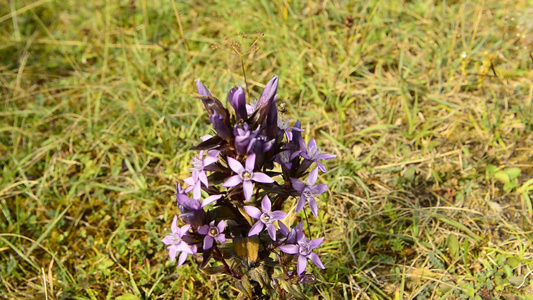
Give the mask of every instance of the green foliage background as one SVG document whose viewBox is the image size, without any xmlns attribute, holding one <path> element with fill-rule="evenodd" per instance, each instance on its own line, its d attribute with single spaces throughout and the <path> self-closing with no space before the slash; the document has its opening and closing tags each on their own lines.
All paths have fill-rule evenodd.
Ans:
<svg viewBox="0 0 533 300">
<path fill-rule="evenodd" d="M 320 217 L 309 219 L 312 234 L 327 237 L 320 251 L 326 271 L 315 270 L 318 282 L 303 289 L 310 298 L 325 299 L 532 299 L 532 280 L 533 102 L 533 2 L 524 0 L 446 1 L 148 1 L 11 0 L 0 3 L 0 207 L 0 297 L 7 299 L 191 299 L 234 298 L 236 294 L 227 278 L 201 274 L 192 262 L 179 269 L 170 264 L 161 237 L 167 233 L 176 210 L 173 198 L 174 184 L 188 175 L 188 163 L 193 153 L 187 150 L 209 131 L 207 117 L 201 104 L 191 96 L 195 93 L 194 79 L 200 78 L 221 100 L 231 86 L 244 84 L 240 58 L 225 46 L 238 41 L 245 50 L 260 31 L 259 49 L 242 56 L 252 97 L 256 97 L 274 73 L 280 77 L 279 99 L 287 105 L 287 118 L 302 120 L 307 139 L 314 135 L 324 152 L 338 154 L 338 159 L 328 161 L 328 173 L 320 177 L 331 189 L 319 201 Z"/>
</svg>

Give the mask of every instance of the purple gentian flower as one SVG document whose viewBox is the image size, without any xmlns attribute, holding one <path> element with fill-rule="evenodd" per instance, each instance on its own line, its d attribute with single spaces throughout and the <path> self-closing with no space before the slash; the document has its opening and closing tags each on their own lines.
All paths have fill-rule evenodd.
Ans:
<svg viewBox="0 0 533 300">
<path fill-rule="evenodd" d="M 246 104 L 247 115 L 249 116 L 253 114 L 257 107 L 257 100 L 253 100 L 252 102 L 251 100 L 249 104 Z"/>
<path fill-rule="evenodd" d="M 320 259 L 317 254 L 313 253 L 312 250 L 319 246 L 323 242 L 324 238 L 319 238 L 310 241 L 306 239 L 299 240 L 297 244 L 290 244 L 284 245 L 279 247 L 280 250 L 288 254 L 297 254 L 297 272 L 299 275 L 305 272 L 307 265 L 307 258 L 311 259 L 313 263 L 322 269 L 325 269 Z"/>
<path fill-rule="evenodd" d="M 203 96 L 212 96 L 212 95 L 205 85 L 198 79 L 196 81 L 196 85 L 198 93 L 199 94 Z"/>
<path fill-rule="evenodd" d="M 280 220 L 286 217 L 288 215 L 281 211 L 277 211 L 271 212 L 271 202 L 267 195 L 262 199 L 262 211 L 255 207 L 251 206 L 244 206 L 244 209 L 249 216 L 255 219 L 260 219 L 252 227 L 249 232 L 248 237 L 256 235 L 261 232 L 264 228 L 266 226 L 269 235 L 274 242 L 276 239 L 276 228 L 273 222 Z"/>
<path fill-rule="evenodd" d="M 275 141 L 275 139 L 273 139 L 269 141 L 267 137 L 262 135 L 260 135 L 255 138 L 255 140 L 253 144 L 253 152 L 256 153 L 262 154 L 267 152 L 271 150 L 273 145 Z"/>
<path fill-rule="evenodd" d="M 196 245 L 191 246 L 186 243 L 183 238 L 188 232 L 191 226 L 192 225 L 184 225 L 181 229 L 177 225 L 177 216 L 174 216 L 173 222 L 171 226 L 171 233 L 164 237 L 162 241 L 164 244 L 168 246 L 170 260 L 173 262 L 176 256 L 178 251 L 182 252 L 179 258 L 178 263 L 178 267 L 182 265 L 186 259 L 189 254 L 194 254 L 198 251 Z"/>
<path fill-rule="evenodd" d="M 238 89 L 233 88 L 229 91 L 228 96 L 228 101 L 230 104 L 234 109 L 236 115 L 236 119 L 239 120 L 244 120 L 248 117 L 247 111 L 245 95 L 244 90 L 239 85 Z"/>
<path fill-rule="evenodd" d="M 259 172 L 254 172 L 255 158 L 255 154 L 251 152 L 246 159 L 245 166 L 244 168 L 241 163 L 231 157 L 227 157 L 229 167 L 234 171 L 237 175 L 232 176 L 226 180 L 222 186 L 225 187 L 232 187 L 236 186 L 242 182 L 244 195 L 246 200 L 249 201 L 253 193 L 253 185 L 252 181 L 263 183 L 272 183 L 275 181 L 267 175 L 263 173 Z"/>
<path fill-rule="evenodd" d="M 287 244 L 296 244 L 299 240 L 304 239 L 305 239 L 305 236 L 303 230 L 303 222 L 301 222 L 291 230 L 282 222 L 278 222 L 281 234 L 285 236 L 281 241 L 285 242 Z"/>
<path fill-rule="evenodd" d="M 189 206 L 191 210 L 199 210 L 204 207 L 214 202 L 222 197 L 222 195 L 212 195 L 206 198 L 202 201 L 201 198 L 201 190 L 199 189 L 193 189 L 193 198 L 191 199 L 184 193 L 177 193 L 177 197 L 178 205 L 183 204 L 181 205 L 186 205 L 188 208 Z"/>
<path fill-rule="evenodd" d="M 179 217 L 183 219 L 186 223 L 196 227 L 203 225 L 206 216 L 205 212 L 202 208 L 200 200 L 196 199 L 191 199 L 186 195 L 187 191 L 183 191 L 178 183 L 177 188 L 176 200 L 178 207 L 181 213 Z"/>
<path fill-rule="evenodd" d="M 260 108 L 267 107 L 267 113 L 270 109 L 271 104 L 274 100 L 274 98 L 277 92 L 278 84 L 279 81 L 277 76 L 273 76 L 271 80 L 267 83 L 257 103 L 257 107 Z"/>
<path fill-rule="evenodd" d="M 327 172 L 325 167 L 322 163 L 317 160 L 321 159 L 331 159 L 336 157 L 336 155 L 330 154 L 321 154 L 320 150 L 318 148 L 314 138 L 311 139 L 306 148 L 305 142 L 302 137 L 299 140 L 300 146 L 302 150 L 300 154 L 302 157 L 316 163 L 322 172 Z"/>
<path fill-rule="evenodd" d="M 293 188 L 300 194 L 300 198 L 297 204 L 296 209 L 296 213 L 302 210 L 304 206 L 306 201 L 309 202 L 310 209 L 315 216 L 318 216 L 318 212 L 316 200 L 313 198 L 317 195 L 324 193 L 327 189 L 327 185 L 321 184 L 313 185 L 316 183 L 318 176 L 318 168 L 314 168 L 309 174 L 306 184 L 304 184 L 299 180 L 294 178 L 290 178 Z"/>
<path fill-rule="evenodd" d="M 215 226 L 215 221 L 213 221 L 208 225 L 204 225 L 198 228 L 198 234 L 205 235 L 203 243 L 203 249 L 206 250 L 210 249 L 213 245 L 213 241 L 215 240 L 223 244 L 226 240 L 225 235 L 223 232 L 226 226 L 226 222 L 221 220 L 217 226 Z"/>
<path fill-rule="evenodd" d="M 215 111 L 214 113 L 209 115 L 209 120 L 212 125 L 218 136 L 224 139 L 230 139 L 232 135 L 231 136 L 231 131 L 225 123 L 225 119 L 222 115 Z"/>
<path fill-rule="evenodd" d="M 295 131 L 302 132 L 303 130 L 299 128 L 294 126 L 292 127 L 288 126 L 289 122 L 289 119 L 288 119 L 284 121 L 280 118 L 278 120 L 278 125 L 279 129 L 284 131 L 288 141 L 292 141 L 293 137 L 293 135 L 292 131 Z"/>
<path fill-rule="evenodd" d="M 235 145 L 237 153 L 241 155 L 247 154 L 251 150 L 256 139 L 255 139 L 259 132 L 259 129 L 251 130 L 249 124 L 245 123 L 241 126 L 235 126 L 234 131 L 235 141 Z"/>
<path fill-rule="evenodd" d="M 207 188 L 208 186 L 208 181 L 207 176 L 205 171 L 205 167 L 210 165 L 214 163 L 218 160 L 218 157 L 208 156 L 205 158 L 203 158 L 204 151 L 202 150 L 199 154 L 198 156 L 194 157 L 192 162 L 191 163 L 193 167 L 189 169 L 193 172 L 193 177 L 197 177 Z"/>
<path fill-rule="evenodd" d="M 292 164 L 290 161 L 290 156 L 288 152 L 289 151 L 281 151 L 280 153 L 275 156 L 275 160 L 273 160 L 283 166 L 289 170 L 291 169 L 292 165 Z"/>
<path fill-rule="evenodd" d="M 275 100 L 278 84 L 278 76 L 274 76 L 266 85 L 264 90 L 257 103 L 255 112 L 254 113 L 254 121 L 259 124 L 263 124 L 268 115 L 271 115 L 271 108 Z M 274 128 L 277 124 L 277 121 L 274 121 L 272 125 Z"/>
</svg>

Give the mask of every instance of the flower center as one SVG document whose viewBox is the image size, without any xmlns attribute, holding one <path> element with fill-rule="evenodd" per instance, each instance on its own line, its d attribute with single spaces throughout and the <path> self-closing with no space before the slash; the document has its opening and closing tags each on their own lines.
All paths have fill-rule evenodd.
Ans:
<svg viewBox="0 0 533 300">
<path fill-rule="evenodd" d="M 192 162 L 192 167 L 194 170 L 201 171 L 204 167 L 204 162 L 201 160 L 195 157 Z"/>
<path fill-rule="evenodd" d="M 308 243 L 301 243 L 299 249 L 299 254 L 304 256 L 308 256 L 311 252 L 311 248 L 310 250 Z"/>
<path fill-rule="evenodd" d="M 251 180 L 252 176 L 252 173 L 248 171 L 244 171 L 242 174 L 242 179 L 245 180 Z"/>
<path fill-rule="evenodd" d="M 303 195 L 306 199 L 307 200 L 314 198 L 314 196 L 315 196 L 313 192 L 306 188 L 303 192 Z"/>
<path fill-rule="evenodd" d="M 211 227 L 209 231 L 209 235 L 213 237 L 215 237 L 219 235 L 219 232 L 217 227 Z"/>
<path fill-rule="evenodd" d="M 178 244 L 183 241 L 182 240 L 181 238 L 178 234 L 172 233 L 170 235 L 171 239 L 171 243 L 174 244 Z"/>
<path fill-rule="evenodd" d="M 266 224 L 272 223 L 273 220 L 272 219 L 271 215 L 268 213 L 263 213 L 260 218 L 261 221 Z"/>
<path fill-rule="evenodd" d="M 317 147 L 316 149 L 314 149 L 309 152 L 308 151 L 308 155 L 312 160 L 316 159 L 319 154 L 320 156 L 320 151 Z"/>
</svg>

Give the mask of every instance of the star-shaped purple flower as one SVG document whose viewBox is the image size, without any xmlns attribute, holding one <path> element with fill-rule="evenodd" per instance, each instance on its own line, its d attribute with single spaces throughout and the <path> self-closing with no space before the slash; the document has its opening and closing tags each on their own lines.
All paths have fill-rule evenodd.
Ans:
<svg viewBox="0 0 533 300">
<path fill-rule="evenodd" d="M 313 185 L 316 183 L 318 176 L 318 168 L 314 168 L 309 174 L 306 184 L 304 184 L 299 180 L 294 178 L 290 178 L 293 188 L 300 194 L 300 198 L 297 204 L 296 209 L 296 213 L 302 210 L 304 206 L 306 201 L 308 202 L 313 215 L 318 216 L 318 210 L 316 201 L 314 197 L 325 192 L 328 185 L 322 184 Z"/>
<path fill-rule="evenodd" d="M 291 244 L 283 245 L 278 248 L 285 253 L 290 254 L 297 254 L 297 273 L 300 275 L 305 272 L 307 265 L 307 258 L 311 259 L 313 263 L 322 269 L 326 269 L 325 268 L 317 254 L 313 253 L 312 250 L 316 248 L 323 242 L 324 238 L 319 238 L 310 241 L 306 239 L 302 239 L 297 242 L 297 244 Z"/>
<path fill-rule="evenodd" d="M 280 240 L 280 242 L 284 242 L 287 244 L 296 244 L 299 240 L 304 239 L 305 239 L 305 236 L 303 230 L 303 222 L 301 222 L 296 226 L 290 230 L 289 229 L 283 222 L 278 222 L 279 228 L 281 233 L 284 237 Z"/>
<path fill-rule="evenodd" d="M 215 240 L 223 244 L 226 240 L 225 235 L 223 232 L 226 226 L 226 222 L 221 220 L 217 226 L 215 226 L 215 221 L 213 221 L 208 225 L 204 225 L 198 228 L 198 234 L 205 235 L 203 243 L 203 249 L 206 250 L 211 249 Z"/>
<path fill-rule="evenodd" d="M 254 153 L 250 153 L 246 159 L 245 163 L 245 167 L 239 162 L 231 157 L 227 157 L 229 167 L 237 174 L 232 176 L 226 180 L 222 186 L 225 187 L 232 187 L 236 186 L 242 182 L 244 195 L 246 200 L 249 201 L 253 193 L 253 185 L 252 181 L 263 183 L 272 183 L 275 181 L 267 175 L 263 173 L 259 172 L 254 172 L 255 158 L 256 157 Z"/>
<path fill-rule="evenodd" d="M 193 161 L 191 163 L 193 167 L 189 169 L 193 172 L 192 178 L 197 177 L 207 188 L 208 186 L 208 182 L 207 175 L 204 168 L 214 163 L 218 160 L 218 157 L 206 156 L 208 157 L 203 158 L 204 151 L 203 150 L 201 150 L 198 156 L 193 157 Z"/>
<path fill-rule="evenodd" d="M 278 120 L 278 125 L 279 129 L 284 131 L 288 141 L 292 141 L 293 137 L 293 135 L 292 131 L 304 132 L 303 131 L 303 130 L 295 126 L 291 127 L 287 124 L 289 124 L 289 119 L 286 119 L 284 122 L 280 117 Z"/>
<path fill-rule="evenodd" d="M 249 232 L 248 237 L 256 235 L 261 232 L 264 228 L 266 226 L 269 235 L 274 242 L 276 239 L 276 228 L 273 222 L 280 220 L 286 217 L 288 215 L 281 211 L 277 211 L 271 212 L 271 202 L 267 195 L 262 199 L 262 211 L 255 207 L 251 206 L 244 206 L 244 209 L 249 216 L 255 219 L 259 219 L 252 227 Z"/>
<path fill-rule="evenodd" d="M 191 199 L 184 193 L 179 193 L 178 191 L 176 198 L 177 198 L 178 206 L 181 204 L 183 205 L 184 204 L 194 210 L 199 210 L 204 207 L 216 201 L 222 197 L 222 195 L 212 195 L 206 198 L 202 201 L 201 198 L 201 190 L 194 187 L 193 192 L 193 198 Z"/>
<path fill-rule="evenodd" d="M 164 237 L 162 241 L 164 244 L 168 246 L 170 260 L 173 262 L 176 256 L 178 251 L 182 252 L 178 260 L 178 267 L 184 263 L 186 259 L 189 254 L 195 254 L 197 251 L 197 246 L 195 245 L 189 246 L 183 239 L 192 225 L 185 225 L 180 228 L 177 225 L 177 216 L 175 216 L 173 222 L 171 226 L 171 233 Z"/>
<path fill-rule="evenodd" d="M 316 142 L 314 138 L 311 139 L 306 147 L 304 139 L 300 137 L 299 141 L 300 147 L 302 151 L 298 154 L 304 158 L 313 162 L 315 162 L 322 172 L 326 173 L 327 171 L 325 167 L 322 163 L 317 160 L 321 159 L 331 159 L 336 157 L 336 155 L 330 154 L 321 154 L 321 152 L 318 148 Z"/>
</svg>

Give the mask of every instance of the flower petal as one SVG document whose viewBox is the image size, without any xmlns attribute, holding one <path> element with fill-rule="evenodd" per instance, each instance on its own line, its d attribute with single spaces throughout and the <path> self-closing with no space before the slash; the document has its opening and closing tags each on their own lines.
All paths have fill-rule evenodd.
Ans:
<svg viewBox="0 0 533 300">
<path fill-rule="evenodd" d="M 292 185 L 292 186 L 297 192 L 301 194 L 303 191 L 305 187 L 305 184 L 299 180 L 294 178 L 290 178 Z"/>
<path fill-rule="evenodd" d="M 273 241 L 276 241 L 276 227 L 272 224 L 266 224 L 267 230 L 269 235 Z"/>
<path fill-rule="evenodd" d="M 321 162 L 317 161 L 315 161 L 318 167 L 323 173 L 327 173 L 327 171 L 325 167 Z"/>
<path fill-rule="evenodd" d="M 312 189 L 313 194 L 317 195 L 320 194 L 324 193 L 327 189 L 329 187 L 325 184 L 319 184 L 315 186 Z"/>
<path fill-rule="evenodd" d="M 278 224 L 280 232 L 285 236 L 287 236 L 290 232 L 288 228 L 283 222 L 279 221 Z"/>
<path fill-rule="evenodd" d="M 262 231 L 264 227 L 264 225 L 261 221 L 257 221 L 252 227 L 249 232 L 248 235 L 249 237 L 252 236 L 256 235 Z"/>
<path fill-rule="evenodd" d="M 322 237 L 323 238 L 319 238 L 311 240 L 308 245 L 311 250 L 316 248 L 317 247 L 323 242 L 324 238 Z"/>
<path fill-rule="evenodd" d="M 323 154 L 319 154 L 317 157 L 317 159 L 332 159 L 337 157 L 337 155 L 332 154 L 328 154 L 324 153 Z"/>
<path fill-rule="evenodd" d="M 271 211 L 271 202 L 269 198 L 265 194 L 265 196 L 262 201 L 262 211 L 266 213 Z"/>
<path fill-rule="evenodd" d="M 226 241 L 225 234 L 221 234 L 217 235 L 214 239 L 219 242 L 222 243 L 224 243 Z"/>
<path fill-rule="evenodd" d="M 210 228 L 208 225 L 204 225 L 200 227 L 197 230 L 199 234 L 203 235 L 207 235 L 209 231 L 209 227 Z"/>
<path fill-rule="evenodd" d="M 242 181 L 242 180 L 239 175 L 233 175 L 224 182 L 224 184 L 222 184 L 222 187 L 233 187 L 241 183 Z"/>
<path fill-rule="evenodd" d="M 253 193 L 253 183 L 250 181 L 243 181 L 243 190 L 246 201 L 248 201 L 250 200 Z"/>
<path fill-rule="evenodd" d="M 314 137 L 312 138 L 311 139 L 308 144 L 308 149 L 309 151 L 307 152 L 315 153 L 318 148 L 315 140 Z"/>
<path fill-rule="evenodd" d="M 204 237 L 203 248 L 205 250 L 207 250 L 211 248 L 213 244 L 213 238 L 211 236 L 207 235 Z"/>
<path fill-rule="evenodd" d="M 297 273 L 300 275 L 305 272 L 307 265 L 307 257 L 302 255 L 300 255 L 298 256 L 297 267 Z"/>
<path fill-rule="evenodd" d="M 171 261 L 171 263 L 173 262 L 175 258 L 177 253 L 176 248 L 176 247 L 172 245 L 167 248 L 169 251 L 169 257 Z"/>
<path fill-rule="evenodd" d="M 287 215 L 287 214 L 281 211 L 275 211 L 271 213 L 271 216 L 273 220 L 279 220 L 284 219 Z"/>
<path fill-rule="evenodd" d="M 181 237 L 186 234 L 189 230 L 191 226 L 190 224 L 187 224 L 185 225 L 178 230 L 177 234 Z"/>
<path fill-rule="evenodd" d="M 253 171 L 254 169 L 256 156 L 255 153 L 250 153 L 247 158 L 245 162 L 245 169 L 249 171 Z"/>
<path fill-rule="evenodd" d="M 200 181 L 201 182 L 207 187 L 209 186 L 207 177 L 205 172 L 203 171 L 198 173 L 198 177 Z"/>
<path fill-rule="evenodd" d="M 306 201 L 305 200 L 304 196 L 301 196 L 297 204 L 296 209 L 295 211 L 298 212 L 302 210 L 304 206 Z"/>
<path fill-rule="evenodd" d="M 308 202 L 312 213 L 313 213 L 314 216 L 318 217 L 318 209 L 317 204 L 315 198 L 308 198 Z"/>
<path fill-rule="evenodd" d="M 322 269 L 326 269 L 325 268 L 320 259 L 318 255 L 314 253 L 312 253 L 308 256 L 313 262 L 313 263 Z"/>
<path fill-rule="evenodd" d="M 196 85 L 198 93 L 199 94 L 203 96 L 212 96 L 211 94 L 204 84 L 198 79 L 196 81 Z"/>
<path fill-rule="evenodd" d="M 222 195 L 212 195 L 214 196 L 210 196 L 203 200 L 201 207 L 204 207 L 216 201 L 222 197 Z"/>
<path fill-rule="evenodd" d="M 279 249 L 285 253 L 290 254 L 297 254 L 299 251 L 299 246 L 290 244 L 292 245 L 287 245 L 279 246 Z"/>
<path fill-rule="evenodd" d="M 227 157 L 228 164 L 229 166 L 235 173 L 240 174 L 244 171 L 244 169 L 241 163 L 234 159 L 230 157 Z"/>
<path fill-rule="evenodd" d="M 178 219 L 176 215 L 175 215 L 172 223 L 171 228 L 172 233 L 178 233 L 179 227 L 178 229 L 177 223 L 177 219 Z"/>
<path fill-rule="evenodd" d="M 265 174 L 260 172 L 254 172 L 251 179 L 254 181 L 262 183 L 273 183 L 274 181 L 272 178 Z"/>
<path fill-rule="evenodd" d="M 207 166 L 214 163 L 218 161 L 218 157 L 217 156 L 213 157 L 214 156 L 209 156 L 204 159 L 204 166 Z"/>
<path fill-rule="evenodd" d="M 180 255 L 178 262 L 178 265 L 176 266 L 180 267 L 185 261 L 188 255 L 188 254 L 184 252 L 183 251 Z"/>
<path fill-rule="evenodd" d="M 174 244 L 172 242 L 173 240 L 171 235 L 169 235 L 165 236 L 162 240 L 162 242 L 166 245 L 170 245 Z"/>
<path fill-rule="evenodd" d="M 221 220 L 217 226 L 217 230 L 218 228 L 219 233 L 222 233 L 224 230 L 227 224 L 226 221 L 222 220 L 222 222 Z"/>
<path fill-rule="evenodd" d="M 317 180 L 318 176 L 318 168 L 314 168 L 309 174 L 306 182 L 308 186 L 313 186 Z"/>
<path fill-rule="evenodd" d="M 255 219 L 260 219 L 261 215 L 262 215 L 261 211 L 257 208 L 252 206 L 244 206 L 243 208 L 249 216 Z"/>
</svg>

